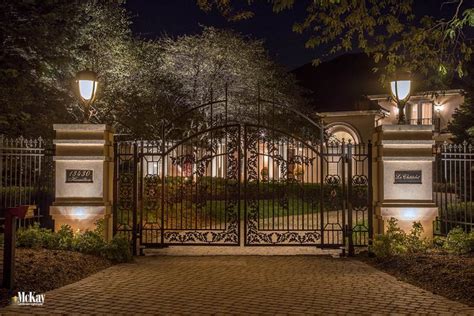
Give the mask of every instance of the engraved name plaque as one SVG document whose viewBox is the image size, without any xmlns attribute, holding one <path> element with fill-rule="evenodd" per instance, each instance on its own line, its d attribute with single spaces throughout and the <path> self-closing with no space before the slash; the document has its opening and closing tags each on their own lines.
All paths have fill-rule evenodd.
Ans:
<svg viewBox="0 0 474 316">
<path fill-rule="evenodd" d="M 422 171 L 420 170 L 406 170 L 404 171 L 395 171 L 394 178 L 395 179 L 394 183 L 397 184 L 422 184 Z"/>
<path fill-rule="evenodd" d="M 66 169 L 66 183 L 93 183 L 93 170 L 88 170 L 70 169 Z"/>
</svg>

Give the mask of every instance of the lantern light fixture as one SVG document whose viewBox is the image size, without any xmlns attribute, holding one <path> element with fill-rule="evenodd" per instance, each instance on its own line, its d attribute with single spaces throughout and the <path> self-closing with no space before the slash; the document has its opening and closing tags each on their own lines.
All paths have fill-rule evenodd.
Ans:
<svg viewBox="0 0 474 316">
<path fill-rule="evenodd" d="M 90 109 L 96 97 L 98 82 L 98 78 L 96 73 L 92 71 L 88 70 L 84 70 L 77 73 L 75 78 L 77 85 L 78 90 L 80 99 L 84 106 L 84 123 L 88 123 L 90 118 L 91 113 Z"/>
<path fill-rule="evenodd" d="M 405 70 L 397 71 L 390 83 L 391 93 L 397 104 L 398 112 L 398 124 L 406 124 L 405 115 L 405 106 L 410 96 L 412 83 L 411 80 L 411 75 L 409 71 Z"/>
</svg>

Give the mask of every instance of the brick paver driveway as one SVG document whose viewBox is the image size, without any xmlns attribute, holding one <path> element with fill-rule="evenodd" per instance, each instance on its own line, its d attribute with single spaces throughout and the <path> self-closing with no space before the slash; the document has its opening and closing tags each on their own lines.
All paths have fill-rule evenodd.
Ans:
<svg viewBox="0 0 474 316">
<path fill-rule="evenodd" d="M 300 314 L 306 313 L 325 314 L 384 314 L 391 313 L 474 314 L 474 309 L 432 294 L 411 285 L 401 282 L 386 274 L 355 260 L 310 256 L 253 256 L 159 257 L 138 258 L 135 263 L 114 266 L 76 283 L 46 293 L 46 304 L 41 307 L 11 306 L 2 312 L 41 313 L 45 314 L 64 313 L 135 314 L 139 313 L 162 314 L 206 314 L 211 313 L 234 314 L 264 313 L 269 314 L 285 313 Z"/>
</svg>

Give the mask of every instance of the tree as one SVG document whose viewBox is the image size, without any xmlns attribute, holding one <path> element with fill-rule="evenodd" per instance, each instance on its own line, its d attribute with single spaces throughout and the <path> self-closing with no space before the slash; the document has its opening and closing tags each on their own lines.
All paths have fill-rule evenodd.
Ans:
<svg viewBox="0 0 474 316">
<path fill-rule="evenodd" d="M 241 98 L 251 98 L 255 99 L 258 88 L 262 97 L 273 97 L 283 103 L 298 106 L 301 101 L 295 79 L 270 59 L 261 41 L 254 40 L 229 30 L 222 30 L 211 27 L 203 27 L 202 33 L 195 35 L 185 35 L 177 38 L 165 37 L 159 41 L 159 45 L 163 48 L 162 71 L 170 77 L 181 83 L 183 93 L 187 96 L 186 103 L 197 105 L 209 101 L 211 90 L 214 95 L 213 99 L 217 99 L 223 96 L 225 86 Z"/>
<path fill-rule="evenodd" d="M 163 124 L 176 117 L 188 107 L 183 93 L 181 84 L 175 80 L 163 71 L 163 49 L 157 41 L 146 41 L 135 39 L 133 43 L 133 58 L 136 62 L 131 65 L 127 72 L 129 76 L 127 80 L 127 85 L 116 91 L 107 107 L 111 109 L 109 115 L 110 123 L 115 125 L 118 133 L 124 133 L 136 138 L 153 139 L 161 137 Z"/>
<path fill-rule="evenodd" d="M 430 16 L 416 16 L 413 9 L 414 0 L 320 0 L 316 1 L 308 1 L 306 10 L 307 14 L 303 21 L 296 22 L 293 27 L 294 32 L 308 34 L 307 48 L 324 48 L 329 55 L 352 50 L 360 50 L 371 56 L 379 65 L 376 70 L 382 68 L 381 81 L 393 74 L 397 68 L 409 68 L 415 73 L 420 73 L 431 78 L 438 84 L 456 74 L 460 77 L 466 75 L 467 70 L 466 63 L 470 60 L 472 53 L 472 39 L 467 38 L 466 33 L 474 28 L 474 8 L 469 7 L 468 1 L 462 0 L 445 1 L 441 5 L 442 11 L 451 16 L 448 20 L 435 18 Z M 236 5 L 236 1 L 220 0 L 197 0 L 197 4 L 205 11 L 217 9 L 230 20 L 248 19 L 253 17 L 251 6 L 254 1 L 247 1 L 248 5 Z M 292 9 L 296 0 L 270 0 L 274 13 Z M 314 59 L 315 65 L 321 61 L 321 55 Z"/>
<path fill-rule="evenodd" d="M 210 113 L 208 107 L 185 116 L 182 114 L 194 107 L 213 101 L 224 100 L 227 87 L 227 105 L 229 120 L 246 118 L 250 119 L 258 112 L 257 105 L 258 89 L 262 98 L 272 99 L 293 108 L 304 108 L 304 102 L 294 79 L 269 59 L 261 42 L 252 40 L 232 31 L 204 27 L 201 34 L 185 35 L 175 38 L 165 36 L 155 41 L 133 40 L 132 60 L 136 61 L 128 68 L 128 86 L 116 91 L 113 99 L 109 100 L 110 113 L 120 132 L 147 139 L 161 139 L 163 125 L 172 124 L 175 132 L 188 133 L 205 128 L 209 122 Z M 222 114 L 226 105 L 222 102 L 213 107 L 213 116 Z M 269 108 L 262 105 L 260 112 L 264 113 Z M 182 138 L 185 134 L 180 134 L 173 137 Z M 168 127 L 166 133 L 172 132 Z"/>
<path fill-rule="evenodd" d="M 453 140 L 457 143 L 461 143 L 465 141 L 470 142 L 472 145 L 474 142 L 474 80 L 470 80 L 468 84 L 465 89 L 465 100 L 463 104 L 453 113 L 452 120 L 448 125 L 448 129 L 453 135 Z"/>
<path fill-rule="evenodd" d="M 301 91 L 292 75 L 287 73 L 270 59 L 261 41 L 254 40 L 229 30 L 222 30 L 211 27 L 203 27 L 202 33 L 195 35 L 185 35 L 177 38 L 165 37 L 158 41 L 163 50 L 161 58 L 162 65 L 160 70 L 165 76 L 179 83 L 181 93 L 184 97 L 182 105 L 189 108 L 212 101 L 222 100 L 226 97 L 225 93 L 227 87 L 227 111 L 230 120 L 244 120 L 256 122 L 260 113 L 261 122 L 273 120 L 275 117 L 270 118 L 271 103 L 259 102 L 259 98 L 281 104 L 288 108 L 304 110 L 306 104 L 301 96 Z M 224 103 L 213 107 L 214 114 L 224 111 Z M 289 113 L 279 113 L 287 119 Z M 204 123 L 200 117 L 195 124 Z"/>
<path fill-rule="evenodd" d="M 0 113 L 0 133 L 10 135 L 49 136 L 53 133 L 51 123 L 82 122 L 81 108 L 73 92 L 75 72 L 87 68 L 92 69 L 100 74 L 99 97 L 95 112 L 95 120 L 105 120 L 109 115 L 110 110 L 107 106 L 116 93 L 127 81 L 129 64 L 134 61 L 130 59 L 131 37 L 128 18 L 119 1 L 106 0 L 88 1 L 19 0 L 21 1 L 1 1 L 0 6 L 0 36 L 1 42 L 0 67 L 0 98 L 2 105 Z"/>
<path fill-rule="evenodd" d="M 229 105 L 243 114 L 244 110 L 256 112 L 257 89 L 263 98 L 273 98 L 286 105 L 301 106 L 302 102 L 293 79 L 269 59 L 262 43 L 229 31 L 205 28 L 201 34 L 173 39 L 168 37 L 155 41 L 147 41 L 131 36 L 130 21 L 119 0 L 90 0 L 86 1 L 46 0 L 20 0 L 0 3 L 0 36 L 2 48 L 0 58 L 0 95 L 2 106 L 0 113 L 0 134 L 32 136 L 52 136 L 52 123 L 64 123 L 83 122 L 83 109 L 74 93 L 74 76 L 78 70 L 92 69 L 99 74 L 98 96 L 92 110 L 92 123 L 110 123 L 119 132 L 147 139 L 156 139 L 161 135 L 163 124 L 176 118 L 187 109 L 210 100 L 212 90 L 214 100 L 223 98 L 226 84 L 229 86 Z"/>
</svg>

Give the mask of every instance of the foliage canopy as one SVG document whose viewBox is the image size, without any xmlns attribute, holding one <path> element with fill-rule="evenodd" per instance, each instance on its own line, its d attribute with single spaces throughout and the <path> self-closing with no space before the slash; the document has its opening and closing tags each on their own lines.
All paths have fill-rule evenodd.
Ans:
<svg viewBox="0 0 474 316">
<path fill-rule="evenodd" d="M 279 101 L 294 107 L 302 103 L 294 80 L 270 60 L 261 42 L 250 39 L 234 32 L 203 27 L 201 34 L 183 36 L 178 38 L 165 37 L 152 41 L 134 37 L 130 30 L 130 19 L 120 0 L 57 1 L 49 0 L 18 0 L 0 2 L 0 35 L 2 50 L 0 57 L 0 99 L 2 103 L 0 114 L 0 134 L 52 137 L 51 123 L 69 123 L 82 121 L 83 111 L 75 94 L 74 77 L 78 70 L 91 69 L 99 74 L 98 94 L 92 110 L 92 123 L 108 123 L 114 125 L 120 133 L 132 134 L 137 137 L 153 138 L 161 132 L 161 122 L 177 117 L 185 109 L 210 100 L 212 90 L 214 99 L 222 98 L 224 85 L 232 87 L 232 104 L 237 108 L 251 109 L 255 104 L 257 86 L 268 98 L 276 90 Z"/>
<path fill-rule="evenodd" d="M 306 16 L 300 21 L 295 21 L 293 31 L 307 35 L 306 47 L 311 48 L 319 47 L 325 50 L 328 55 L 355 50 L 363 51 L 372 57 L 379 65 L 375 70 L 382 68 L 381 77 L 382 82 L 398 68 L 410 68 L 412 72 L 425 74 L 439 81 L 446 77 L 457 75 L 461 77 L 466 75 L 467 69 L 466 65 L 473 53 L 472 42 L 466 34 L 474 28 L 474 10 L 466 0 L 457 0 L 442 2 L 441 9 L 445 15 L 449 15 L 450 19 L 441 19 L 426 15 L 416 15 L 414 8 L 414 0 L 319 0 L 306 2 Z M 231 21 L 253 18 L 252 4 L 256 1 L 251 0 L 243 4 L 237 1 L 221 0 L 196 0 L 199 7 L 206 11 L 216 9 Z M 296 4 L 296 0 L 269 0 L 274 13 L 292 9 Z M 315 65 L 320 63 L 321 59 L 318 55 L 314 60 Z"/>
</svg>

